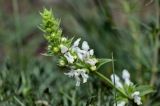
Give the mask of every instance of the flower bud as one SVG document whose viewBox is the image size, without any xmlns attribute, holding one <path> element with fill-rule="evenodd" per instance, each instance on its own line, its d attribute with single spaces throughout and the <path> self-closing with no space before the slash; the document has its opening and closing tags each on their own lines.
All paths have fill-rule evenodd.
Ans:
<svg viewBox="0 0 160 106">
<path fill-rule="evenodd" d="M 58 30 L 57 33 L 57 35 L 61 35 L 62 34 L 62 30 Z"/>
<path fill-rule="evenodd" d="M 93 71 L 95 71 L 96 70 L 96 66 L 92 66 L 89 68 Z"/>
<path fill-rule="evenodd" d="M 46 34 L 45 38 L 49 41 L 50 40 L 50 36 L 47 36 Z"/>
<path fill-rule="evenodd" d="M 67 40 L 67 38 L 63 37 L 61 39 L 62 42 L 66 42 Z"/>
<path fill-rule="evenodd" d="M 73 55 L 73 58 L 76 59 L 77 59 L 77 55 Z"/>
<path fill-rule="evenodd" d="M 53 34 L 52 32 L 51 37 L 55 37 L 56 36 L 54 32 Z"/>
<path fill-rule="evenodd" d="M 47 28 L 46 30 L 47 32 L 51 32 L 51 28 Z"/>
<path fill-rule="evenodd" d="M 61 53 L 66 53 L 68 50 L 69 49 L 65 46 L 61 44 L 59 45 L 61 46 L 59 46 L 61 50 Z"/>
<path fill-rule="evenodd" d="M 62 59 L 60 59 L 59 62 L 59 66 L 65 66 L 65 61 Z"/>
<path fill-rule="evenodd" d="M 54 47 L 53 50 L 54 53 L 58 53 L 59 52 L 59 48 L 58 47 Z"/>
</svg>

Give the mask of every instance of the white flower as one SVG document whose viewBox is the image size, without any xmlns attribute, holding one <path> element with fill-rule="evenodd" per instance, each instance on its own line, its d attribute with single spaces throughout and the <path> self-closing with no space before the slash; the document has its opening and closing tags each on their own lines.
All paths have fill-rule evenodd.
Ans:
<svg viewBox="0 0 160 106">
<path fill-rule="evenodd" d="M 82 49 L 81 49 L 77 46 L 79 46 L 79 43 L 81 39 L 80 38 L 78 39 L 74 42 L 72 47 L 70 48 L 75 52 L 76 52 L 77 55 L 80 60 L 83 61 L 89 58 L 89 57 L 94 55 L 94 50 L 93 49 L 89 50 L 90 49 L 88 43 L 85 41 L 83 41 L 82 45 Z"/>
<path fill-rule="evenodd" d="M 137 105 L 141 105 L 142 104 L 141 100 L 140 93 L 139 91 L 135 91 L 131 96 L 133 97 L 134 101 Z"/>
<path fill-rule="evenodd" d="M 129 85 L 133 84 L 130 80 L 130 74 L 125 68 L 122 72 L 122 78 L 124 79 L 125 83 L 125 84 Z"/>
<path fill-rule="evenodd" d="M 87 54 L 87 52 L 83 50 L 82 50 L 78 47 L 71 49 L 74 50 L 77 54 L 80 60 L 84 60 L 87 56 L 86 52 Z"/>
<path fill-rule="evenodd" d="M 115 82 L 115 86 L 118 88 L 122 88 L 123 87 L 121 81 L 120 83 L 120 78 L 115 74 L 113 74 L 110 76 L 113 83 Z"/>
<path fill-rule="evenodd" d="M 74 62 L 74 58 L 68 50 L 69 50 L 66 46 L 62 45 L 60 45 L 61 53 L 63 53 L 65 58 L 66 58 L 69 63 L 73 63 Z"/>
<path fill-rule="evenodd" d="M 80 60 L 83 60 L 83 53 L 85 52 L 78 47 L 79 45 L 79 43 L 81 39 L 80 38 L 76 40 L 73 44 L 72 48 L 71 49 L 76 52 Z"/>
<path fill-rule="evenodd" d="M 94 50 L 92 48 L 89 52 L 89 53 L 92 57 L 94 53 Z"/>
<path fill-rule="evenodd" d="M 88 75 L 87 73 L 86 75 L 86 71 L 81 69 L 79 69 L 81 75 L 83 80 L 83 83 L 86 83 L 89 76 Z"/>
<path fill-rule="evenodd" d="M 86 60 L 86 63 L 91 64 L 89 65 L 93 66 L 99 61 L 95 58 L 90 58 Z"/>
<path fill-rule="evenodd" d="M 79 39 L 77 39 L 74 43 L 72 47 L 78 47 L 79 43 L 81 39 L 80 37 Z"/>
<path fill-rule="evenodd" d="M 77 47 L 73 49 L 77 54 L 80 60 L 84 60 L 84 54 L 87 53 L 83 50 L 82 50 L 78 47 Z"/>
<path fill-rule="evenodd" d="M 125 79 L 130 79 L 130 72 L 129 74 L 128 70 L 124 69 L 122 72 L 122 78 Z"/>
<path fill-rule="evenodd" d="M 74 57 L 69 53 L 71 52 L 66 52 L 64 55 L 64 56 L 67 60 L 69 63 L 73 63 L 74 61 Z"/>
<path fill-rule="evenodd" d="M 85 59 L 84 58 L 82 53 L 77 53 L 79 59 L 81 60 Z"/>
<path fill-rule="evenodd" d="M 66 42 L 67 40 L 67 38 L 66 37 L 62 37 L 61 40 L 62 42 Z"/>
<path fill-rule="evenodd" d="M 82 45 L 82 49 L 86 51 L 90 50 L 89 49 L 89 46 L 87 42 L 85 41 L 83 41 Z"/>
<path fill-rule="evenodd" d="M 114 106 L 125 106 L 126 102 L 124 101 L 120 101 L 122 102 L 118 102 L 117 105 L 115 103 Z"/>
<path fill-rule="evenodd" d="M 84 69 L 79 69 L 75 70 L 71 70 L 71 71 L 67 73 L 63 73 L 66 75 L 70 77 L 74 77 L 76 80 L 76 86 L 79 86 L 80 85 L 81 79 L 79 78 L 82 78 L 83 82 L 83 83 L 87 82 L 88 77 L 89 77 L 87 73 L 86 75 L 86 70 Z"/>
<path fill-rule="evenodd" d="M 119 77 L 115 74 L 112 74 L 111 77 L 112 82 L 113 82 L 116 81 L 114 82 L 120 81 Z"/>
<path fill-rule="evenodd" d="M 60 45 L 61 53 L 65 53 L 69 50 L 68 49 L 66 46 L 62 45 Z"/>
</svg>

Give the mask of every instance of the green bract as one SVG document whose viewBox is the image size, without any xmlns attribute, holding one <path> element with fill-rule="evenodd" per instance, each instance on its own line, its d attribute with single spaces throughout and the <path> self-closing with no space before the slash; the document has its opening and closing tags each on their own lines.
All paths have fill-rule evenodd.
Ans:
<svg viewBox="0 0 160 106">
<path fill-rule="evenodd" d="M 43 9 L 45 10 L 41 13 L 40 13 L 42 17 L 42 21 L 41 28 L 44 33 L 44 36 L 45 38 L 48 42 L 48 53 L 51 54 L 58 53 L 60 49 L 59 50 L 59 45 L 60 45 L 62 41 L 61 42 L 62 30 L 60 28 L 60 20 L 57 19 L 53 16 L 52 11 L 52 10 Z"/>
</svg>

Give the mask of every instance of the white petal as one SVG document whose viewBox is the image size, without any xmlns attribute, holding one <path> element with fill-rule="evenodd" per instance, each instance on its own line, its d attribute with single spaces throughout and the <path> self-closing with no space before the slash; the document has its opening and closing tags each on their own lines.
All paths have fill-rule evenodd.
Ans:
<svg viewBox="0 0 160 106">
<path fill-rule="evenodd" d="M 83 54 L 79 53 L 77 54 L 79 59 L 81 60 L 85 59 L 84 58 Z"/>
<path fill-rule="evenodd" d="M 60 45 L 61 53 L 65 53 L 69 50 L 68 49 L 66 46 L 62 45 Z"/>
<path fill-rule="evenodd" d="M 139 91 L 135 91 L 131 96 L 133 97 L 134 101 L 137 105 L 141 105 L 142 104 L 141 100 L 140 93 Z"/>
<path fill-rule="evenodd" d="M 92 57 L 94 53 L 94 50 L 92 48 L 89 52 Z"/>
<path fill-rule="evenodd" d="M 122 72 L 122 77 L 125 81 L 125 79 L 130 79 L 130 74 L 125 68 Z"/>
<path fill-rule="evenodd" d="M 126 85 L 127 84 L 128 85 L 133 84 L 130 80 L 130 74 L 125 68 L 122 72 L 122 77 L 124 80 Z"/>
<path fill-rule="evenodd" d="M 121 82 L 119 81 L 115 83 L 117 88 L 122 88 L 123 86 Z"/>
<path fill-rule="evenodd" d="M 75 70 L 72 70 L 67 73 L 63 73 L 69 77 L 74 77 L 76 81 L 76 86 L 79 86 L 80 84 L 80 77 L 79 79 L 80 73 L 79 72 Z"/>
<path fill-rule="evenodd" d="M 86 60 L 86 64 L 87 63 L 93 66 L 98 62 L 98 60 L 94 58 Z"/>
<path fill-rule="evenodd" d="M 72 71 L 71 71 L 67 73 L 63 73 L 69 77 L 73 77 L 74 76 L 74 72 Z"/>
<path fill-rule="evenodd" d="M 132 85 L 133 84 L 129 79 L 125 79 L 125 84 L 128 85 Z"/>
<path fill-rule="evenodd" d="M 74 57 L 69 53 L 71 52 L 68 52 L 64 54 L 65 57 L 69 63 L 73 63 L 74 61 Z"/>
<path fill-rule="evenodd" d="M 62 37 L 61 40 L 62 42 L 66 42 L 67 40 L 67 38 L 66 37 Z"/>
<path fill-rule="evenodd" d="M 115 82 L 116 87 L 121 88 L 123 87 L 122 82 L 121 84 L 120 79 L 116 74 L 112 74 L 111 77 L 112 82 L 114 83 Z"/>
<path fill-rule="evenodd" d="M 71 49 L 75 52 L 76 52 L 77 54 L 80 49 L 79 47 L 73 47 L 73 45 Z"/>
<path fill-rule="evenodd" d="M 124 101 L 120 101 L 122 102 L 117 103 L 117 106 L 125 106 L 126 102 Z"/>
<path fill-rule="evenodd" d="M 87 73 L 86 75 L 86 70 L 84 69 L 78 69 L 76 70 L 71 70 L 71 71 L 67 73 L 63 73 L 66 75 L 70 77 L 74 77 L 76 81 L 76 86 L 80 86 L 81 80 L 82 77 L 83 83 L 87 82 L 88 77 L 89 77 Z"/>
<path fill-rule="evenodd" d="M 74 42 L 73 47 L 78 47 L 79 43 L 81 39 L 80 37 L 79 39 L 78 39 Z"/>
<path fill-rule="evenodd" d="M 88 73 L 87 75 L 84 71 L 82 74 L 81 72 L 81 75 L 83 79 L 83 83 L 87 82 L 88 76 L 89 78 Z"/>
<path fill-rule="evenodd" d="M 113 83 L 114 81 L 115 79 L 115 82 L 120 81 L 120 79 L 116 74 L 112 74 L 110 77 Z"/>
<path fill-rule="evenodd" d="M 86 51 L 90 50 L 89 49 L 89 46 L 87 42 L 85 41 L 83 41 L 82 45 L 82 49 Z"/>
<path fill-rule="evenodd" d="M 140 92 L 138 91 L 136 91 L 131 95 L 133 96 L 137 95 L 135 96 L 140 95 Z"/>
</svg>

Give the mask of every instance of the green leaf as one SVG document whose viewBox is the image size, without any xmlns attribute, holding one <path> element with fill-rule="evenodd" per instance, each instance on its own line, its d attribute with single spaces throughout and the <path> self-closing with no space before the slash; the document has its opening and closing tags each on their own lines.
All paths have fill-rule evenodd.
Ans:
<svg viewBox="0 0 160 106">
<path fill-rule="evenodd" d="M 114 60 L 110 59 L 98 59 L 98 63 L 97 68 L 98 69 L 103 65 L 112 61 Z"/>
<path fill-rule="evenodd" d="M 143 96 L 144 96 L 150 93 L 154 93 L 156 91 L 153 89 L 154 88 L 148 85 L 142 85 L 140 86 L 139 86 L 135 89 L 138 91 L 140 91 L 140 95 Z"/>
<path fill-rule="evenodd" d="M 45 53 L 41 53 L 41 55 L 46 56 L 53 56 L 53 54 Z"/>
</svg>

